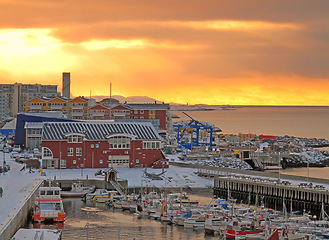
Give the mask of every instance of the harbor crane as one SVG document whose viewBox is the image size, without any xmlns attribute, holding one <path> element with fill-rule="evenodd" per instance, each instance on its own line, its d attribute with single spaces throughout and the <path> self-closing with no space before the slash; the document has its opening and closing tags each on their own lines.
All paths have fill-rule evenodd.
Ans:
<svg viewBox="0 0 329 240">
<path fill-rule="evenodd" d="M 197 146 L 205 145 L 208 146 L 212 146 L 212 140 L 214 128 L 213 126 L 209 126 L 202 123 L 196 120 L 186 113 L 182 112 L 185 115 L 191 119 L 191 121 L 187 124 L 174 124 L 173 126 L 177 128 L 177 141 L 179 148 L 184 147 L 184 148 L 192 150 L 192 147 Z M 181 139 L 180 132 L 180 130 L 189 130 L 191 134 L 191 138 L 190 142 L 187 143 Z M 209 142 L 200 142 L 199 140 L 200 130 L 205 130 L 209 132 L 210 133 Z M 196 137 L 194 141 L 193 136 L 194 131 L 196 133 Z M 216 131 L 221 131 L 220 129 Z"/>
</svg>

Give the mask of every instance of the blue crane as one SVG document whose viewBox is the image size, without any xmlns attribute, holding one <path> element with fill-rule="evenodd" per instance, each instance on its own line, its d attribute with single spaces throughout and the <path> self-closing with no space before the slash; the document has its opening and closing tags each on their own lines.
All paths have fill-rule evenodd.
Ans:
<svg viewBox="0 0 329 240">
<path fill-rule="evenodd" d="M 186 113 L 182 112 L 184 114 L 192 120 L 186 125 L 180 124 L 174 124 L 173 126 L 177 128 L 177 142 L 179 147 L 184 147 L 184 148 L 192 150 L 192 147 L 195 146 L 205 145 L 212 146 L 213 128 L 215 128 L 211 126 L 207 126 L 196 120 Z M 181 141 L 180 136 L 180 131 L 181 129 L 185 130 L 186 129 L 192 129 L 191 134 L 191 141 L 188 143 Z M 200 130 L 206 130 L 210 132 L 210 138 L 209 142 L 203 143 L 199 143 L 199 138 Z M 196 138 L 194 142 L 193 136 L 193 132 L 196 132 Z"/>
</svg>

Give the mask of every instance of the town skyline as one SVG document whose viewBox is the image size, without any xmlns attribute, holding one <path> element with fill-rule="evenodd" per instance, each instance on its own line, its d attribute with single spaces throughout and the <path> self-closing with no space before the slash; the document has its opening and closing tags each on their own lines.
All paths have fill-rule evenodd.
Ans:
<svg viewBox="0 0 329 240">
<path fill-rule="evenodd" d="M 147 0 L 137 3 L 130 0 L 123 2 L 100 0 L 96 2 L 82 1 L 77 5 L 75 1 L 56 2 L 48 0 L 21 1 L 0 0 L 0 7 L 0 68 L 0 84 L 11 84 L 18 82 L 25 84 L 58 84 L 60 91 L 62 72 L 71 72 L 71 92 L 73 96 L 110 96 L 110 83 L 112 83 L 112 95 L 128 96 L 145 96 L 169 103 L 187 104 L 230 105 L 329 106 L 327 91 L 329 87 L 329 41 L 328 14 L 329 2 L 324 0 L 313 1 L 301 0 L 266 2 L 258 0 L 222 2 L 210 0 L 204 1 L 151 1 Z"/>
</svg>

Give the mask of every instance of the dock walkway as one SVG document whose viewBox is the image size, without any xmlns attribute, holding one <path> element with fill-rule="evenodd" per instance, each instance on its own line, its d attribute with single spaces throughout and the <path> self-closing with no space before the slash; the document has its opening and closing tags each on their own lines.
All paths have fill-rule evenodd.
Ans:
<svg viewBox="0 0 329 240">
<path fill-rule="evenodd" d="M 9 164 L 11 168 L 8 172 L 0 174 L 0 187 L 2 187 L 4 192 L 2 197 L 0 197 L 0 240 L 7 239 L 13 235 L 17 229 L 16 229 L 21 223 L 19 222 L 25 219 L 21 219 L 29 209 L 28 208 L 30 204 L 31 198 L 38 188 L 43 181 L 45 177 L 41 177 L 39 173 L 29 173 L 28 170 L 20 171 L 23 165 L 15 162 L 15 161 L 9 158 L 9 154 L 6 154 L 5 157 L 7 164 Z M 1 160 L 0 164 L 2 164 Z"/>
</svg>

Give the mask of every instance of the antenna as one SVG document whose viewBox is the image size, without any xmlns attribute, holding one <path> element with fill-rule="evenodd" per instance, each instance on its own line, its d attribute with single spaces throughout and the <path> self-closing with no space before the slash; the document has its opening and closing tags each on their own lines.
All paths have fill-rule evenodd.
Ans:
<svg viewBox="0 0 329 240">
<path fill-rule="evenodd" d="M 112 108 L 112 102 L 111 98 L 112 94 L 111 96 L 112 88 L 112 86 L 111 88 L 112 84 L 110 81 L 110 116 L 109 116 L 111 120 Z"/>
</svg>

